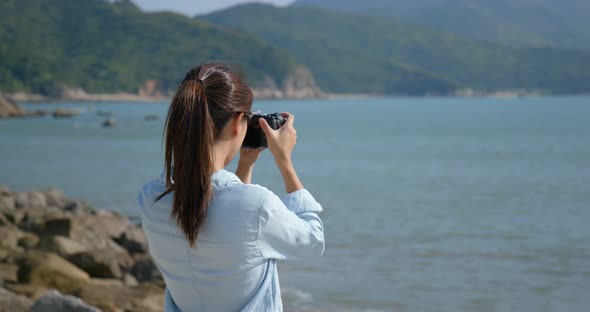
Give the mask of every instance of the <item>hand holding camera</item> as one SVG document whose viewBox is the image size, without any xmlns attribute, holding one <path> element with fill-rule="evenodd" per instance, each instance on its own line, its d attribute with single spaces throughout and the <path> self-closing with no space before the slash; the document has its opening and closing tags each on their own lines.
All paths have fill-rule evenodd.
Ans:
<svg viewBox="0 0 590 312">
<path fill-rule="evenodd" d="M 296 143 L 297 137 L 296 131 L 293 126 L 294 120 L 294 116 L 289 113 L 281 113 L 280 115 L 284 121 L 284 123 L 280 128 L 276 129 L 269 124 L 265 118 L 261 118 L 259 121 L 261 127 L 264 132 L 269 150 L 270 150 L 279 166 L 290 164 L 291 160 L 291 154 Z"/>
<path fill-rule="evenodd" d="M 287 193 L 291 193 L 304 188 L 298 177 L 291 161 L 291 155 L 297 140 L 296 130 L 293 126 L 294 122 L 294 116 L 289 113 L 274 113 L 265 115 L 257 114 L 253 115 L 249 121 L 246 136 L 242 145 L 243 151 L 268 147 L 276 161 L 278 167 L 281 172 Z M 248 172 L 243 176 L 247 176 L 244 183 L 250 183 L 251 173 L 251 167 L 249 167 Z"/>
</svg>

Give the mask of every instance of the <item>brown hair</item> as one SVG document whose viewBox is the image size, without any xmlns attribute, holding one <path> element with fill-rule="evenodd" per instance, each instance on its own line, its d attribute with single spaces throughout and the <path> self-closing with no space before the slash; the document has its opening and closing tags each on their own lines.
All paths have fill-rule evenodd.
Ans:
<svg viewBox="0 0 590 312">
<path fill-rule="evenodd" d="M 214 172 L 213 155 L 213 144 L 226 124 L 237 111 L 251 110 L 253 98 L 252 92 L 243 79 L 241 75 L 235 72 L 225 63 L 208 63 L 192 69 L 186 74 L 170 104 L 165 126 L 165 151 L 166 191 L 157 197 L 155 202 L 174 190 L 171 217 L 183 232 L 189 242 L 190 247 L 195 246 L 199 230 L 203 224 L 207 213 L 207 206 L 212 194 L 211 176 Z"/>
</svg>

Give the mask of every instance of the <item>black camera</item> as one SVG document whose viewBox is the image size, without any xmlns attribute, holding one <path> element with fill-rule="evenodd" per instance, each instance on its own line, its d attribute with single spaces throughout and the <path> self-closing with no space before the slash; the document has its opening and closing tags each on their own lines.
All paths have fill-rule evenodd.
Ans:
<svg viewBox="0 0 590 312">
<path fill-rule="evenodd" d="M 276 130 L 280 128 L 285 122 L 285 118 L 279 113 L 275 113 L 265 114 L 256 113 L 252 115 L 249 121 L 246 135 L 242 145 L 243 148 L 254 149 L 262 147 L 267 147 L 267 141 L 266 136 L 263 130 L 260 126 L 259 119 L 264 118 L 268 124 L 272 129 Z"/>
</svg>

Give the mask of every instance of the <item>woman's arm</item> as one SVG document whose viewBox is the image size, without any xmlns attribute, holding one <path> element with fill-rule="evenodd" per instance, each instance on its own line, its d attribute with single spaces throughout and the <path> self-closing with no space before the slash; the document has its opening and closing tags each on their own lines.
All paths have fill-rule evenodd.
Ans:
<svg viewBox="0 0 590 312">
<path fill-rule="evenodd" d="M 257 160 L 260 154 L 265 148 L 260 148 L 256 149 L 240 149 L 240 156 L 238 164 L 236 171 L 236 174 L 244 184 L 250 184 L 251 182 L 252 174 L 255 161 Z"/>
<path fill-rule="evenodd" d="M 260 125 L 266 135 L 269 148 L 282 175 L 285 187 L 287 193 L 292 193 L 304 188 L 296 173 L 291 160 L 291 155 L 297 140 L 297 134 L 293 125 L 295 117 L 289 113 L 281 113 L 286 120 L 285 124 L 277 130 L 273 130 L 263 118 L 260 119 Z"/>
<path fill-rule="evenodd" d="M 322 207 L 307 190 L 302 189 L 286 195 L 281 199 L 269 191 L 267 196 L 263 203 L 259 217 L 258 244 L 261 256 L 266 259 L 295 260 L 302 260 L 321 256 L 324 252 L 325 247 L 323 223 L 318 214 L 322 212 Z"/>
</svg>

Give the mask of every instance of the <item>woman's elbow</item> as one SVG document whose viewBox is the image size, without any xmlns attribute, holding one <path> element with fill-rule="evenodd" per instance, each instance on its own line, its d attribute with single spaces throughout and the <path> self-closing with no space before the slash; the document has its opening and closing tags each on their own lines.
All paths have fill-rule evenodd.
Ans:
<svg viewBox="0 0 590 312">
<path fill-rule="evenodd" d="M 313 243 L 310 249 L 309 253 L 309 257 L 320 257 L 324 254 L 325 248 L 325 242 L 324 238 L 323 231 L 319 231 L 318 233 L 314 233 L 312 241 L 313 241 Z"/>
</svg>

